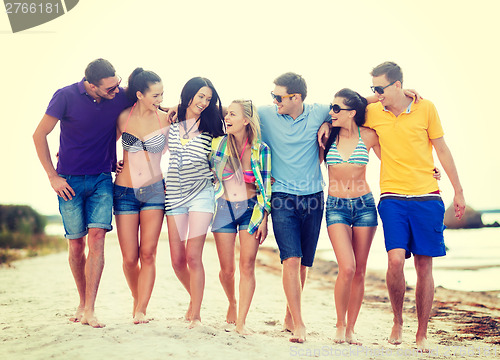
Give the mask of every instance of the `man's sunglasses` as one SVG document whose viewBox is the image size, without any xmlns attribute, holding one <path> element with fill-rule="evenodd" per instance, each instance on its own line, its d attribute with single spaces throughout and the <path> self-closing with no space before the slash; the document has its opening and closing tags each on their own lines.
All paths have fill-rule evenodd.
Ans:
<svg viewBox="0 0 500 360">
<path fill-rule="evenodd" d="M 337 114 L 341 111 L 344 110 L 351 111 L 349 110 L 354 110 L 356 109 L 348 108 L 342 108 L 337 104 L 330 104 L 330 110 Z"/>
<path fill-rule="evenodd" d="M 114 86 L 106 89 L 103 91 L 106 91 L 108 95 L 112 94 L 120 85 L 122 80 L 121 77 L 118 76 L 119 80 L 117 84 L 117 85 Z"/>
<path fill-rule="evenodd" d="M 272 92 L 271 91 L 271 95 L 273 99 L 274 100 L 275 100 L 279 103 L 281 103 L 282 102 L 284 98 L 289 98 L 299 94 L 294 93 L 294 94 L 285 95 L 281 96 L 282 95 L 276 95 Z"/>
<path fill-rule="evenodd" d="M 396 80 L 391 83 L 383 87 L 381 86 L 372 86 L 370 87 L 373 92 L 376 93 L 380 94 L 380 95 L 384 94 L 384 89 L 385 89 L 390 86 L 394 84 L 397 80 Z"/>
</svg>

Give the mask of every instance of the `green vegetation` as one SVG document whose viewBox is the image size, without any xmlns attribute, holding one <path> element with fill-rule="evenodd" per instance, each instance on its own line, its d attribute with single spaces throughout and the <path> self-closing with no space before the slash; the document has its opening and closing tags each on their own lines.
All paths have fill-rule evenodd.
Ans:
<svg viewBox="0 0 500 360">
<path fill-rule="evenodd" d="M 0 205 L 0 264 L 9 262 L 27 256 L 36 256 L 66 249 L 66 240 L 62 237 L 46 235 L 44 231 L 47 221 L 45 217 L 37 212 L 29 206 L 7 205 Z"/>
</svg>

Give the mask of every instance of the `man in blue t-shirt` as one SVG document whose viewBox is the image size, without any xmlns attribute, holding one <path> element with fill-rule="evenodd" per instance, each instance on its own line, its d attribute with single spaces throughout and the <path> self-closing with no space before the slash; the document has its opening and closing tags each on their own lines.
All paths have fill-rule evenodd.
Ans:
<svg viewBox="0 0 500 360">
<path fill-rule="evenodd" d="M 94 316 L 94 308 L 97 291 L 104 265 L 104 241 L 106 232 L 111 230 L 113 195 L 112 173 L 116 163 L 116 120 L 121 111 L 131 105 L 123 89 L 119 87 L 121 79 L 115 74 L 115 69 L 107 60 L 97 59 L 90 63 L 85 70 L 85 78 L 79 82 L 60 89 L 54 94 L 44 115 L 33 135 L 34 142 L 39 159 L 47 174 L 52 187 L 58 196 L 60 210 L 65 230 L 65 236 L 69 241 L 69 263 L 79 292 L 80 302 L 76 314 L 71 320 L 97 328 L 105 326 Z M 57 169 L 53 167 L 47 137 L 60 120 L 60 142 Z M 89 256 L 85 257 L 85 238 L 88 234 Z"/>
<path fill-rule="evenodd" d="M 271 211 L 273 230 L 280 252 L 280 256 L 283 266 L 283 284 L 287 302 L 287 308 L 284 325 L 285 329 L 292 332 L 291 342 L 304 342 L 306 338 L 306 331 L 301 312 L 301 294 L 305 281 L 308 267 L 312 267 L 318 240 L 323 213 L 323 180 L 320 167 L 317 133 L 322 124 L 329 120 L 329 107 L 325 105 L 303 103 L 307 94 L 307 87 L 305 81 L 300 75 L 293 73 L 285 73 L 274 80 L 275 88 L 271 94 L 274 100 L 274 106 L 259 107 L 259 112 L 263 141 L 271 147 L 272 176 L 275 180 L 272 190 Z"/>
</svg>

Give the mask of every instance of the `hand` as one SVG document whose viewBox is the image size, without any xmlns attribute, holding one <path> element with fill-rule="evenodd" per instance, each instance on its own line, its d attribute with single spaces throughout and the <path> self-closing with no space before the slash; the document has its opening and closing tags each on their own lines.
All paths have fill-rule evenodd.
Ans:
<svg viewBox="0 0 500 360">
<path fill-rule="evenodd" d="M 59 176 L 54 176 L 50 178 L 49 179 L 52 187 L 56 193 L 66 201 L 71 200 L 74 195 L 75 197 L 75 193 L 71 186 L 67 183 L 66 179 L 63 178 Z"/>
<path fill-rule="evenodd" d="M 167 113 L 167 119 L 171 124 L 175 122 L 176 122 L 177 118 L 178 109 L 178 105 L 173 107 L 167 108 L 160 107 L 160 111 L 161 110 Z"/>
<path fill-rule="evenodd" d="M 439 181 L 441 178 L 441 173 L 439 169 L 440 168 L 435 167 L 433 170 L 433 177 L 437 180 Z"/>
<path fill-rule="evenodd" d="M 457 217 L 459 221 L 460 221 L 465 213 L 465 206 L 466 208 L 465 200 L 463 194 L 464 193 L 455 193 L 454 199 L 453 204 L 454 202 L 455 217 Z"/>
<path fill-rule="evenodd" d="M 259 243 L 260 246 L 264 241 L 266 238 L 268 233 L 267 224 L 267 220 L 263 220 L 256 232 L 256 239 Z"/>
<path fill-rule="evenodd" d="M 423 99 L 417 91 L 413 89 L 403 89 L 405 96 L 410 97 L 415 99 L 415 103 L 417 103 L 422 99 Z"/>
<path fill-rule="evenodd" d="M 318 141 L 320 148 L 325 149 L 326 144 L 331 132 L 331 124 L 327 122 L 324 122 L 319 129 L 317 134 L 318 138 Z"/>
<path fill-rule="evenodd" d="M 123 168 L 124 162 L 125 161 L 121 160 L 117 162 L 116 168 L 115 172 L 117 176 L 118 175 L 122 172 Z"/>
</svg>

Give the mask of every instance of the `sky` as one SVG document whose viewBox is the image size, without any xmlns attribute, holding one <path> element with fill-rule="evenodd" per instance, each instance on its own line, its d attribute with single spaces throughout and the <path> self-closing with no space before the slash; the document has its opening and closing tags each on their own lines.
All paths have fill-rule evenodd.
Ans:
<svg viewBox="0 0 500 360">
<path fill-rule="evenodd" d="M 500 126 L 498 93 L 500 54 L 500 0 L 453 1 L 359 0 L 261 1 L 213 0 L 209 1 L 131 0 L 84 0 L 63 16 L 34 28 L 13 34 L 6 13 L 0 13 L 1 82 L 0 97 L 3 118 L 0 122 L 2 138 L 0 204 L 26 204 L 47 215 L 58 213 L 57 198 L 36 155 L 32 136 L 54 92 L 61 87 L 80 81 L 88 62 L 100 57 L 108 59 L 125 80 L 136 66 L 155 71 L 163 80 L 165 93 L 163 106 L 177 105 L 182 87 L 192 76 L 204 76 L 212 80 L 226 107 L 235 98 L 251 99 L 258 105 L 271 104 L 270 91 L 274 88 L 273 81 L 280 74 L 291 71 L 301 74 L 308 83 L 307 103 L 330 103 L 336 91 L 347 86 L 366 96 L 370 95 L 371 69 L 385 60 L 395 61 L 403 68 L 405 88 L 413 88 L 436 105 L 445 131 L 445 139 L 455 159 L 467 203 L 477 209 L 500 208 L 500 193 L 499 189 L 500 163 L 495 157 Z M 373 161 L 368 165 L 367 178 L 374 193 L 378 194 L 379 162 L 372 156 Z M 446 207 L 453 201 L 453 189 L 445 174 L 439 184 Z M 59 133 L 57 128 L 48 137 L 52 155 L 58 151 Z"/>
</svg>

